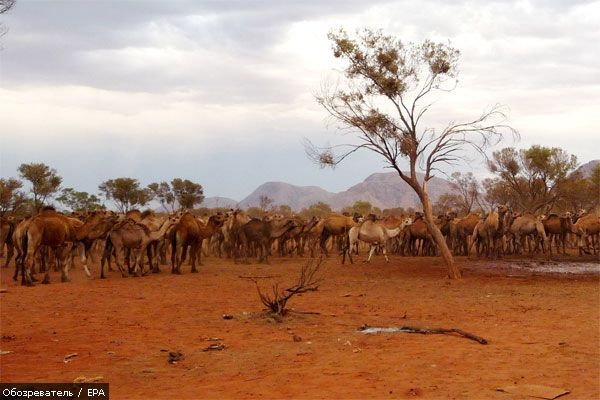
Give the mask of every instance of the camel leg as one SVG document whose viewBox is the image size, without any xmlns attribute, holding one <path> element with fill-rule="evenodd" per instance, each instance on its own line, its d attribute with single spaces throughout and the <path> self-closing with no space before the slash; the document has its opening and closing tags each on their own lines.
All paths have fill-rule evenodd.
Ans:
<svg viewBox="0 0 600 400">
<path fill-rule="evenodd" d="M 4 267 L 7 268 L 9 267 L 9 263 L 12 258 L 14 254 L 14 245 L 10 244 L 7 244 L 7 253 L 5 265 Z"/>
<path fill-rule="evenodd" d="M 55 257 L 57 265 L 60 261 L 60 266 L 62 267 L 61 282 L 70 282 L 69 274 L 69 270 L 72 265 L 72 260 L 74 259 L 70 256 L 71 250 L 70 245 L 59 248 L 55 253 Z"/>
<path fill-rule="evenodd" d="M 86 247 L 83 243 L 78 243 L 77 247 L 77 251 L 79 251 L 79 254 L 82 265 L 85 273 L 88 278 L 92 278 L 92 276 L 87 264 Z"/>
<path fill-rule="evenodd" d="M 370 249 L 367 260 L 366 259 L 365 263 L 370 263 L 372 257 L 376 249 L 376 245 L 371 244 L 370 247 Z"/>
<path fill-rule="evenodd" d="M 202 254 L 203 240 L 205 240 L 201 238 L 199 241 L 198 245 L 198 249 L 197 262 L 198 266 L 203 266 L 202 259 Z M 207 254 L 205 254 L 205 257 L 207 257 Z"/>
<path fill-rule="evenodd" d="M 194 273 L 198 273 L 196 262 L 197 257 L 199 257 L 201 252 L 202 252 L 201 246 L 198 246 L 198 242 L 196 240 L 190 247 L 190 254 L 191 272 Z"/>
<path fill-rule="evenodd" d="M 176 249 L 175 254 L 175 268 L 174 273 L 177 274 L 182 274 L 181 267 L 182 263 L 183 263 L 186 256 L 187 249 L 187 245 L 185 244 L 179 244 Z"/>
<path fill-rule="evenodd" d="M 387 262 L 389 263 L 389 259 L 387 255 L 386 247 L 384 244 L 382 251 L 386 261 Z"/>
</svg>

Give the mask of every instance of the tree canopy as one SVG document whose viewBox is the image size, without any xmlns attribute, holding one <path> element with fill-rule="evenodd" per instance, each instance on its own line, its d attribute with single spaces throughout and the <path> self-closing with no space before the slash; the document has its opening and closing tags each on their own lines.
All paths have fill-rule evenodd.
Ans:
<svg viewBox="0 0 600 400">
<path fill-rule="evenodd" d="M 122 212 L 126 212 L 138 206 L 143 206 L 152 200 L 153 196 L 152 192 L 149 189 L 141 188 L 138 179 L 123 177 L 108 180 L 99 185 L 99 190 L 108 200 L 112 200 L 117 207 Z"/>
<path fill-rule="evenodd" d="M 27 181 L 31 184 L 30 192 L 33 196 L 33 206 L 36 212 L 39 212 L 46 203 L 47 200 L 57 193 L 62 182 L 62 178 L 58 175 L 56 171 L 43 163 L 23 163 L 18 168 L 21 178 Z"/>
</svg>

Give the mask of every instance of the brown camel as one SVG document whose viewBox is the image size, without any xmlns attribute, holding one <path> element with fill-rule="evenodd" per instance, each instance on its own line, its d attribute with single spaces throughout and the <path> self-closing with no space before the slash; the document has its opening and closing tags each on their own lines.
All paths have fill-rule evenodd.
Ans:
<svg viewBox="0 0 600 400">
<path fill-rule="evenodd" d="M 14 254 L 14 244 L 12 238 L 16 227 L 19 222 L 15 217 L 11 216 L 5 217 L 4 216 L 0 218 L 0 256 L 3 256 L 4 252 L 5 245 L 7 250 L 5 268 L 8 268 L 9 263 L 12 258 Z"/>
<path fill-rule="evenodd" d="M 314 217 L 307 221 L 299 217 L 293 217 L 296 227 L 288 231 L 278 239 L 279 255 L 284 256 L 287 254 L 293 254 L 294 252 L 298 255 L 303 255 L 307 234 L 317 223 L 318 219 Z"/>
<path fill-rule="evenodd" d="M 22 249 L 26 250 L 24 262 L 22 268 L 26 285 L 32 285 L 32 280 L 29 272 L 33 264 L 33 259 L 42 246 L 47 246 L 54 250 L 57 266 L 63 266 L 61 280 L 64 282 L 69 280 L 68 274 L 68 270 L 72 261 L 68 256 L 70 248 L 73 244 L 82 240 L 88 235 L 90 231 L 104 219 L 113 217 L 113 214 L 109 212 L 98 212 L 92 213 L 85 223 L 78 226 L 71 220 L 61 213 L 56 212 L 52 207 L 46 207 L 41 213 L 30 220 L 27 229 L 26 237 L 23 238 Z M 50 283 L 49 269 L 47 269 L 43 283 Z M 86 274 L 90 275 L 86 265 L 85 264 Z"/>
<path fill-rule="evenodd" d="M 483 238 L 484 246 L 487 246 L 487 255 L 494 258 L 499 256 L 502 251 L 502 239 L 506 230 L 505 217 L 509 211 L 508 207 L 504 205 L 499 205 L 496 211 L 490 212 L 483 222 L 483 224 L 479 230 L 478 228 L 478 232 Z M 471 247 L 475 244 L 476 240 L 472 240 Z"/>
<path fill-rule="evenodd" d="M 337 214 L 330 214 L 325 220 L 320 239 L 320 248 L 327 258 L 328 254 L 326 243 L 330 237 L 341 237 L 346 242 L 347 242 L 349 229 L 357 225 L 362 219 L 361 215 L 355 214 L 353 217 L 349 216 Z M 342 243 L 342 249 L 347 243 Z"/>
<path fill-rule="evenodd" d="M 143 256 L 148 246 L 152 243 L 162 239 L 170 228 L 180 222 L 176 216 L 171 216 L 165 219 L 159 230 L 152 232 L 144 225 L 129 219 L 116 223 L 108 234 L 104 253 L 103 260 L 114 250 L 115 261 L 123 277 L 127 276 L 124 266 L 124 261 L 127 250 L 132 253 L 135 261 L 134 272 L 135 277 L 144 275 L 144 271 Z M 101 278 L 105 279 L 104 270 L 104 262 L 101 262 Z"/>
<path fill-rule="evenodd" d="M 578 237 L 578 246 L 580 256 L 584 253 L 590 254 L 588 238 L 591 239 L 592 249 L 594 255 L 598 254 L 598 249 L 600 230 L 600 216 L 595 213 L 591 213 L 581 216 L 573 225 L 573 231 Z"/>
<path fill-rule="evenodd" d="M 209 217 L 207 222 L 203 224 L 203 223 L 198 222 L 199 232 L 198 255 L 198 265 L 202 266 L 203 265 L 201 260 L 202 246 L 204 239 L 210 240 L 215 233 L 220 230 L 223 225 L 225 221 L 225 215 L 219 212 L 219 213 Z"/>
<path fill-rule="evenodd" d="M 515 218 L 510 225 L 508 231 L 512 236 L 514 245 L 513 246 L 515 254 L 520 254 L 525 245 L 525 241 L 526 237 L 535 237 L 542 242 L 542 249 L 545 254 L 548 247 L 548 240 L 542 222 L 533 215 L 529 213 L 526 213 Z M 528 252 L 531 253 L 531 247 Z"/>
<path fill-rule="evenodd" d="M 244 262 L 248 264 L 248 254 L 251 244 L 257 245 L 260 251 L 260 255 L 258 261 L 259 263 L 264 262 L 268 264 L 269 247 L 272 240 L 280 237 L 288 231 L 296 227 L 296 222 L 292 219 L 278 221 L 272 220 L 268 221 L 253 219 L 240 228 L 239 237 L 244 256 Z"/>
<path fill-rule="evenodd" d="M 234 259 L 234 262 L 238 262 L 240 246 L 240 228 L 251 220 L 249 216 L 242 211 L 237 209 L 235 210 L 230 210 L 227 215 L 226 221 L 221 229 L 223 237 L 223 241 L 221 247 L 228 253 L 230 257 Z"/>
<path fill-rule="evenodd" d="M 12 239 L 13 244 L 16 252 L 15 263 L 15 268 L 13 278 L 16 281 L 18 277 L 18 274 L 21 268 L 24 268 L 24 262 L 27 250 L 25 246 L 26 246 L 27 242 L 26 238 L 29 225 L 31 218 L 27 218 L 22 221 L 18 223 L 13 232 Z M 22 285 L 26 285 L 25 277 L 23 274 L 22 279 Z M 33 270 L 29 273 L 33 274 Z"/>
<path fill-rule="evenodd" d="M 567 213 L 561 216 L 552 213 L 542 220 L 545 231 L 549 239 L 549 247 L 551 252 L 551 247 L 552 240 L 553 238 L 556 246 L 557 253 L 560 253 L 560 245 L 562 245 L 562 253 L 566 255 L 566 248 L 567 234 L 571 232 L 573 225 L 570 213 Z"/>
<path fill-rule="evenodd" d="M 186 211 L 170 234 L 171 246 L 172 249 L 171 260 L 172 267 L 171 272 L 174 274 L 181 274 L 181 267 L 186 257 L 188 246 L 190 249 L 190 256 L 191 272 L 197 274 L 196 261 L 198 250 L 198 246 L 200 242 L 200 229 L 198 223 L 193 215 Z"/>
<path fill-rule="evenodd" d="M 412 224 L 408 225 L 408 228 L 405 240 L 409 250 L 408 252 L 414 256 L 419 255 L 419 250 L 422 255 L 428 255 L 436 250 L 431 247 L 433 243 L 433 239 L 429 231 L 421 213 L 417 213 Z"/>
<path fill-rule="evenodd" d="M 456 237 L 454 250 L 455 254 L 460 255 L 468 255 L 469 247 L 469 242 L 474 231 L 475 227 L 480 221 L 480 215 L 473 213 L 471 213 L 464 217 L 457 220 L 456 223 Z"/>
</svg>

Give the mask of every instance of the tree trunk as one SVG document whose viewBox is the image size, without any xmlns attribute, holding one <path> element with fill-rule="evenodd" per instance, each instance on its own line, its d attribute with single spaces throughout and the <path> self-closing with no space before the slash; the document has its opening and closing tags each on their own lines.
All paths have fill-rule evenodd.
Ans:
<svg viewBox="0 0 600 400">
<path fill-rule="evenodd" d="M 461 271 L 455 263 L 452 255 L 448 247 L 445 239 L 440 230 L 434 222 L 432 207 L 432 205 L 427 192 L 423 190 L 420 194 L 420 198 L 423 206 L 425 221 L 432 236 L 437 245 L 440 250 L 441 255 L 445 262 L 448 270 L 448 278 L 453 279 L 461 279 Z"/>
</svg>

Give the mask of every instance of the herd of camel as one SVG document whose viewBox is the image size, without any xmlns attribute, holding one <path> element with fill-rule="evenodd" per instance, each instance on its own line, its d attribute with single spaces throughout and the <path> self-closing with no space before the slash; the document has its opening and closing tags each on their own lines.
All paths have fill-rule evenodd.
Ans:
<svg viewBox="0 0 600 400">
<path fill-rule="evenodd" d="M 50 281 L 50 261 L 53 255 L 54 268 L 62 271 L 61 281 L 69 281 L 69 271 L 75 257 L 79 257 L 86 275 L 92 277 L 86 261 L 95 253 L 100 253 L 100 277 L 105 278 L 104 265 L 111 269 L 113 259 L 123 276 L 130 274 L 137 276 L 160 271 L 160 264 L 167 264 L 167 255 L 170 251 L 171 273 L 181 274 L 184 261 L 188 258 L 192 273 L 197 271 L 204 253 L 248 263 L 248 256 L 257 256 L 259 262 L 268 262 L 268 257 L 274 250 L 281 256 L 292 254 L 303 255 L 308 250 L 312 258 L 319 249 L 325 256 L 336 246 L 342 254 L 342 262 L 358 253 L 359 243 L 369 244 L 368 262 L 376 251 L 381 251 L 388 262 L 387 250 L 402 255 L 437 255 L 438 251 L 422 215 L 418 213 L 410 217 L 386 217 L 334 214 L 321 218 L 305 219 L 266 213 L 263 218 L 252 218 L 239 209 L 200 218 L 187 211 L 182 211 L 169 215 L 159 215 L 149 211 L 132 210 L 125 214 L 103 211 L 68 215 L 57 211 L 51 207 L 46 207 L 37 215 L 29 218 L 3 217 L 0 226 L 0 252 L 7 250 L 6 268 L 15 255 L 15 270 L 13 279 L 17 280 L 20 271 L 22 285 L 32 286 L 35 279 L 35 266 L 45 274 L 43 284 Z M 542 216 L 515 213 L 507 206 L 501 205 L 485 216 L 473 213 L 460 218 L 453 212 L 439 215 L 436 222 L 454 255 L 470 255 L 475 248 L 477 255 L 496 257 L 502 254 L 521 254 L 526 248 L 530 254 L 541 252 L 551 255 L 553 245 L 565 255 L 567 245 L 578 247 L 580 256 L 583 252 L 598 254 L 600 219 L 597 213 L 580 212 Z M 149 270 L 144 269 L 147 258 Z"/>
</svg>

